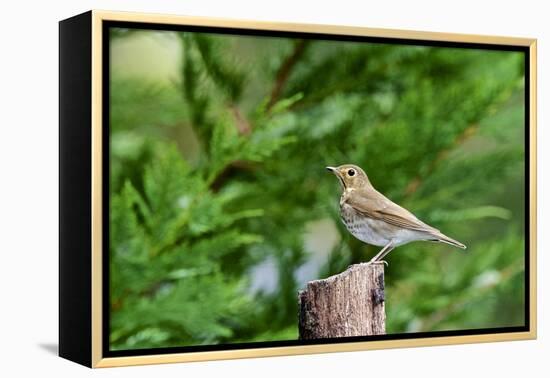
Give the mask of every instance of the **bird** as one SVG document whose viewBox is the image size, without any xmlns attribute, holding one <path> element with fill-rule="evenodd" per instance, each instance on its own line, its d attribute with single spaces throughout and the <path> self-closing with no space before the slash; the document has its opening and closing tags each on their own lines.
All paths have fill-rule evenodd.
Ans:
<svg viewBox="0 0 550 378">
<path fill-rule="evenodd" d="M 445 235 L 437 229 L 423 222 L 408 210 L 396 204 L 375 189 L 371 183 L 365 171 L 355 164 L 346 164 L 336 167 L 329 166 L 325 168 L 338 178 L 343 190 L 339 203 L 341 220 L 351 234 L 362 242 L 383 248 L 368 263 L 387 263 L 381 260 L 395 248 L 414 241 L 425 241 L 445 243 L 461 249 L 466 249 L 465 245 Z"/>
</svg>

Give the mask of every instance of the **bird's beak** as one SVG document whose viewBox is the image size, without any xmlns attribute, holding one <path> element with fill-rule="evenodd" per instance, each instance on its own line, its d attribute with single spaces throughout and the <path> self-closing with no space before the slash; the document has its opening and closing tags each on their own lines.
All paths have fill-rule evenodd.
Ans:
<svg viewBox="0 0 550 378">
<path fill-rule="evenodd" d="M 337 168 L 329 166 L 327 166 L 326 169 L 334 174 L 339 180 L 341 184 L 344 189 L 346 188 L 346 185 Z"/>
</svg>

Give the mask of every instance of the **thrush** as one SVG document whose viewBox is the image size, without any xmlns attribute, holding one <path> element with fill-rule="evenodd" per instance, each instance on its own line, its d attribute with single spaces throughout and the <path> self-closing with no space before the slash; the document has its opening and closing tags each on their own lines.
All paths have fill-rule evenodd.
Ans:
<svg viewBox="0 0 550 378">
<path fill-rule="evenodd" d="M 445 235 L 435 228 L 423 222 L 410 212 L 387 198 L 373 187 L 366 174 L 361 168 L 355 165 L 348 164 L 337 167 L 325 167 L 336 175 L 342 186 L 343 192 L 340 199 L 340 213 L 342 221 L 350 233 L 359 240 L 372 245 L 383 247 L 379 253 L 372 258 L 370 262 L 379 262 L 396 247 L 415 241 L 428 241 L 445 243 L 462 249 L 466 249 L 465 245 Z"/>
</svg>

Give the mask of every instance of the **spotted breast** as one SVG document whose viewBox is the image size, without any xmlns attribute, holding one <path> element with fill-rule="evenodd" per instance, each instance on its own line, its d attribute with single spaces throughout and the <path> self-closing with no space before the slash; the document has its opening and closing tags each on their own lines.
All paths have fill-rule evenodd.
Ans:
<svg viewBox="0 0 550 378">
<path fill-rule="evenodd" d="M 348 230 L 353 236 L 362 241 L 369 244 L 379 246 L 384 246 L 388 244 L 390 240 L 384 237 L 383 228 L 389 226 L 383 222 L 370 218 L 358 213 L 353 207 L 343 202 L 340 206 L 340 213 L 342 221 Z"/>
</svg>

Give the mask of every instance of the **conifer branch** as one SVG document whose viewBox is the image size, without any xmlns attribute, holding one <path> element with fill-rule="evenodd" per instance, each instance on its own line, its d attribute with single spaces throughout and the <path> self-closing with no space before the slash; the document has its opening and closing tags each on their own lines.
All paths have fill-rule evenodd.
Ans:
<svg viewBox="0 0 550 378">
<path fill-rule="evenodd" d="M 242 135 L 248 135 L 252 132 L 252 128 L 250 123 L 235 104 L 231 104 L 230 103 L 229 108 L 235 120 L 235 123 L 239 134 Z"/>
<path fill-rule="evenodd" d="M 479 128 L 479 124 L 472 124 L 465 129 L 457 136 L 452 144 L 448 147 L 440 151 L 434 160 L 432 160 L 428 168 L 427 172 L 422 175 L 426 177 L 430 176 L 437 167 L 441 161 L 443 161 L 449 154 L 453 150 L 476 134 Z M 423 181 L 421 176 L 417 175 L 408 184 L 405 189 L 405 196 L 407 197 L 411 196 L 418 190 L 421 185 Z"/>
<path fill-rule="evenodd" d="M 435 326 L 443 321 L 450 316 L 462 310 L 473 300 L 491 292 L 493 290 L 512 278 L 517 274 L 524 270 L 524 266 L 518 262 L 514 262 L 514 263 L 499 271 L 498 272 L 498 280 L 476 289 L 474 294 L 463 294 L 460 299 L 454 301 L 448 305 L 435 312 L 425 319 L 421 321 L 421 326 L 419 331 L 425 332 L 434 330 Z"/>
<path fill-rule="evenodd" d="M 275 83 L 272 89 L 270 98 L 267 107 L 267 111 L 271 110 L 271 109 L 279 99 L 281 95 L 285 85 L 289 78 L 293 68 L 298 62 L 303 55 L 305 51 L 309 41 L 303 40 L 297 40 L 295 44 L 292 52 L 283 62 L 279 68 L 276 76 Z"/>
</svg>

